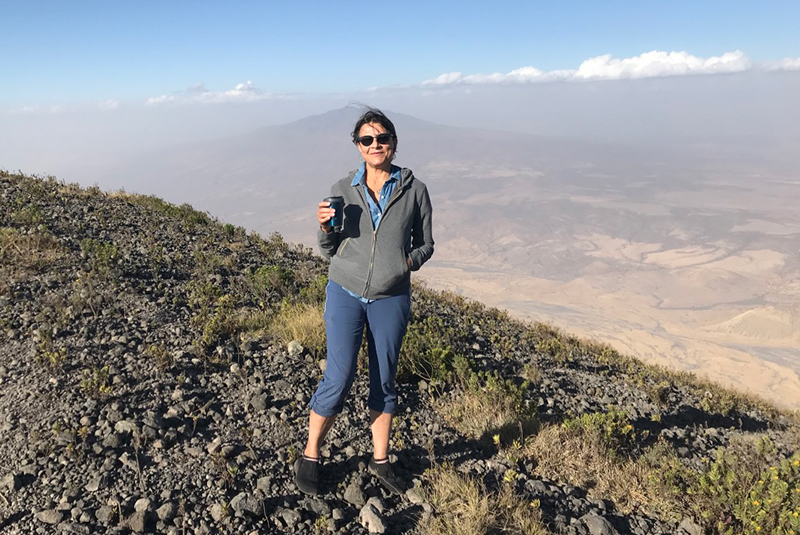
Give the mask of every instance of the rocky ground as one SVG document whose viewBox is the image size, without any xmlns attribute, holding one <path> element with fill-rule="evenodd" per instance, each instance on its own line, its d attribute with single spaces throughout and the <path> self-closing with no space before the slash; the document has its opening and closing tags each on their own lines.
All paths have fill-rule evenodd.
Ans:
<svg viewBox="0 0 800 535">
<path fill-rule="evenodd" d="M 587 490 L 537 478 L 531 462 L 509 460 L 491 440 L 469 439 L 448 425 L 436 408 L 442 397 L 424 381 L 401 385 L 401 406 L 393 435 L 395 470 L 410 488 L 403 497 L 387 495 L 364 468 L 370 452 L 366 402 L 366 374 L 361 373 L 323 452 L 322 495 L 313 499 L 300 494 L 293 481 L 292 464 L 303 444 L 308 402 L 325 366 L 306 348 L 274 339 L 268 334 L 225 336 L 223 310 L 234 316 L 239 307 L 267 310 L 312 286 L 325 269 L 323 260 L 274 236 L 265 240 L 187 209 L 145 199 L 6 174 L 0 176 L 0 226 L 3 230 L 0 296 L 0 533 L 414 533 L 424 515 L 438 514 L 426 500 L 425 470 L 444 461 L 495 486 L 513 468 L 515 492 L 527 501 L 539 500 L 545 525 L 554 533 L 585 534 L 702 533 L 689 518 L 667 522 L 641 512 L 621 514 L 609 500 L 588 499 Z M 541 369 L 541 378 L 524 399 L 545 422 L 602 410 L 611 405 L 622 407 L 641 436 L 661 437 L 673 444 L 687 465 L 698 464 L 738 434 L 767 433 L 782 452 L 791 448 L 792 423 L 752 407 L 723 414 L 703 409 L 703 394 L 687 386 L 662 387 L 655 401 L 651 390 L 587 356 L 575 355 L 566 363 L 522 341 L 520 325 L 476 307 L 458 351 L 479 368 L 518 378 L 527 363 Z M 415 319 L 436 316 L 451 324 L 468 322 L 454 302 L 431 300 L 431 292 L 417 292 L 413 303 Z M 247 273 L 269 265 L 282 273 L 272 290 L 227 306 L 221 295 L 247 295 Z"/>
</svg>

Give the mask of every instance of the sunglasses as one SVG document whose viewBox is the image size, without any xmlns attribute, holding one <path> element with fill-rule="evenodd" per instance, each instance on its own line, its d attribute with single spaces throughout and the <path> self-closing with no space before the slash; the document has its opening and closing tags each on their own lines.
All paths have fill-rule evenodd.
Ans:
<svg viewBox="0 0 800 535">
<path fill-rule="evenodd" d="M 379 145 L 385 145 L 389 144 L 393 136 L 389 133 L 384 133 L 377 136 L 366 135 L 358 137 L 355 141 L 365 147 L 371 146 L 376 139 Z"/>
</svg>

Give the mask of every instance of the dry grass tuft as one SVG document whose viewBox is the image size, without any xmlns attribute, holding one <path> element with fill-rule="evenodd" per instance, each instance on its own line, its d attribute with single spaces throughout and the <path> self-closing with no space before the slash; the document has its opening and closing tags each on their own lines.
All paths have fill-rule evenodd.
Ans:
<svg viewBox="0 0 800 535">
<path fill-rule="evenodd" d="M 612 497 L 620 508 L 630 508 L 636 498 L 643 502 L 643 494 L 637 487 L 639 482 L 636 474 L 630 471 L 629 463 L 619 463 L 609 453 L 600 434 L 584 429 L 568 429 L 559 425 L 550 425 L 543 428 L 526 442 L 524 454 L 535 458 L 537 462 L 536 474 L 544 478 L 556 481 L 563 481 L 582 488 L 590 489 L 590 494 L 599 497 Z"/>
<path fill-rule="evenodd" d="M 440 466 L 428 473 L 426 491 L 428 500 L 435 510 L 435 514 L 423 519 L 419 526 L 419 531 L 424 535 L 482 535 L 490 533 L 500 533 L 516 535 L 547 535 L 551 533 L 541 524 L 541 514 L 538 508 L 515 495 L 510 485 L 505 485 L 497 492 L 488 491 L 483 483 L 472 477 L 459 473 L 450 466 Z"/>
<path fill-rule="evenodd" d="M 325 309 L 320 305 L 312 305 L 304 303 L 292 304 L 286 303 L 274 319 L 270 327 L 270 333 L 283 343 L 288 343 L 295 340 L 316 357 L 324 355 L 326 348 L 326 333 L 323 315 Z"/>
<path fill-rule="evenodd" d="M 527 439 L 523 449 L 514 454 L 534 458 L 536 462 L 535 474 L 545 479 L 567 483 L 587 489 L 590 498 L 612 499 L 618 508 L 625 513 L 641 508 L 666 517 L 673 516 L 682 506 L 662 485 L 667 485 L 666 472 L 678 465 L 678 460 L 673 450 L 665 444 L 659 442 L 636 460 L 617 456 L 609 451 L 607 441 L 598 430 L 579 426 L 548 425 L 541 428 L 536 435 Z"/>
<path fill-rule="evenodd" d="M 474 391 L 458 391 L 450 398 L 442 401 L 440 412 L 449 423 L 460 432 L 473 438 L 480 438 L 511 425 L 516 425 L 520 420 L 519 410 L 515 402 L 507 396 L 492 396 L 492 401 Z"/>
<path fill-rule="evenodd" d="M 269 332 L 269 328 L 273 320 L 273 315 L 270 310 L 252 309 L 247 309 L 238 313 L 237 320 L 237 329 L 241 334 L 241 339 L 248 338 L 253 339 L 258 338 Z"/>
<path fill-rule="evenodd" d="M 529 383 L 518 384 L 512 379 L 505 379 L 496 374 L 476 373 L 471 370 L 467 359 L 457 358 L 454 362 L 454 375 L 459 386 L 446 398 L 437 403 L 438 410 L 447 421 L 462 433 L 473 438 L 485 438 L 496 433 L 507 434 L 510 428 L 518 429 L 520 425 L 528 425 L 533 419 L 534 413 L 526 406 L 524 398 Z"/>
<path fill-rule="evenodd" d="M 537 385 L 541 383 L 543 375 L 541 369 L 533 362 L 528 362 L 523 368 L 521 375 L 521 377 L 531 385 Z"/>
<path fill-rule="evenodd" d="M 421 524 L 420 530 L 423 534 L 430 535 L 461 534 L 466 535 L 487 533 L 490 523 L 490 516 L 492 509 L 489 498 L 482 484 L 475 479 L 457 473 L 454 469 L 447 467 L 440 467 L 431 472 L 428 479 L 427 498 L 438 514 Z"/>
<path fill-rule="evenodd" d="M 14 271 L 21 270 L 38 270 L 52 263 L 63 255 L 63 250 L 57 239 L 48 233 L 38 232 L 27 234 L 22 233 L 12 228 L 5 227 L 0 229 L 0 265 L 8 267 Z"/>
</svg>

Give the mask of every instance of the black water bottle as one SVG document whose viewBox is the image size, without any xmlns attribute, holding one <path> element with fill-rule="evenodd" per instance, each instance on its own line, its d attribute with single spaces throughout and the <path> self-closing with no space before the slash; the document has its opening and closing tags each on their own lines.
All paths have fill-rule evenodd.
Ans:
<svg viewBox="0 0 800 535">
<path fill-rule="evenodd" d="M 332 227 L 334 232 L 340 232 L 342 228 L 343 220 L 344 198 L 340 196 L 331 196 L 322 200 L 330 203 L 329 207 L 335 210 L 334 216 L 329 220 L 328 224 Z"/>
</svg>

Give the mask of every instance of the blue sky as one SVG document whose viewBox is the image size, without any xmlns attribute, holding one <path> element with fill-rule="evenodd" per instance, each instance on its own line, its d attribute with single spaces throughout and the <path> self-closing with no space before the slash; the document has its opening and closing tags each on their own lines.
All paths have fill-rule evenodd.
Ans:
<svg viewBox="0 0 800 535">
<path fill-rule="evenodd" d="M 650 51 L 682 51 L 703 59 L 739 50 L 754 64 L 800 57 L 800 2 L 754 2 L 718 1 L 694 2 L 610 1 L 603 2 L 459 1 L 352 2 L 328 1 L 191 1 L 76 1 L 0 0 L 0 107 L 65 104 L 104 101 L 141 101 L 203 84 L 201 91 L 225 91 L 247 81 L 263 92 L 317 94 L 357 91 L 376 86 L 413 85 L 455 71 L 468 75 L 502 73 L 529 66 L 546 71 L 577 69 L 583 61 L 606 53 L 616 58 L 631 58 Z"/>
</svg>

